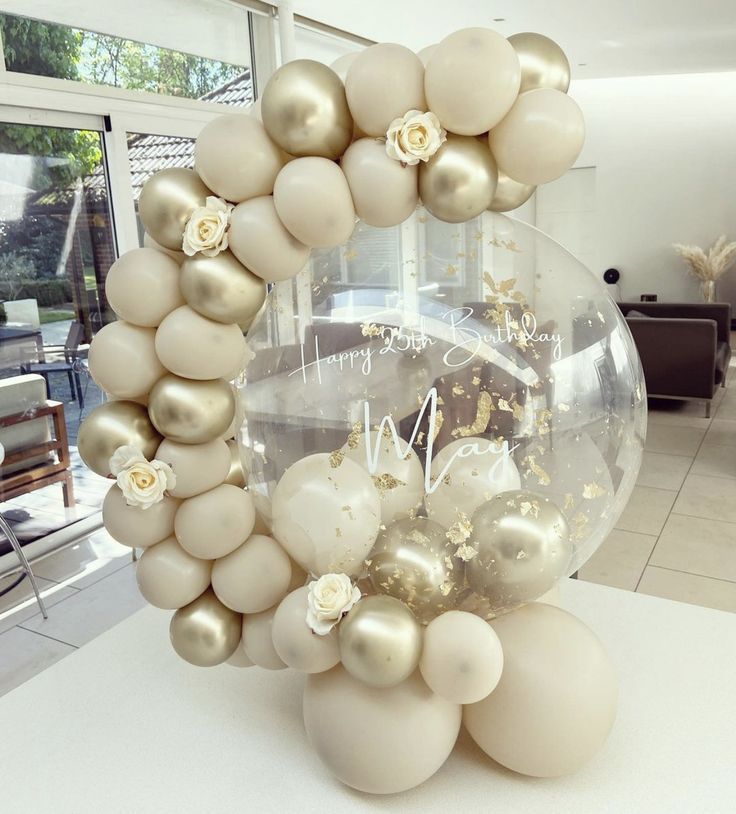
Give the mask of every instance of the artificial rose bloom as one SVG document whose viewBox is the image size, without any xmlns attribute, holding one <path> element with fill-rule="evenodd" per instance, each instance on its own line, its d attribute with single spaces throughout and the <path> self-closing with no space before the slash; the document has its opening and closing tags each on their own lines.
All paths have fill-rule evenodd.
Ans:
<svg viewBox="0 0 736 814">
<path fill-rule="evenodd" d="M 233 206 L 220 198 L 208 196 L 204 207 L 199 207 L 194 210 L 187 223 L 183 237 L 182 249 L 186 255 L 192 256 L 198 252 L 209 257 L 215 256 L 228 247 L 228 238 L 227 231 Z"/>
<path fill-rule="evenodd" d="M 415 165 L 422 161 L 427 162 L 430 157 L 434 155 L 447 138 L 447 132 L 441 127 L 438 117 L 432 112 L 423 113 L 417 110 L 410 110 L 403 117 L 394 119 L 390 124 L 386 136 L 386 151 L 389 157 L 408 165 Z"/>
<path fill-rule="evenodd" d="M 124 445 L 117 448 L 109 461 L 110 473 L 115 477 L 123 470 L 139 462 L 147 460 L 140 449 L 132 445 Z"/>
<path fill-rule="evenodd" d="M 306 618 L 307 623 L 314 633 L 321 635 L 327 635 L 340 620 L 344 614 L 348 612 L 361 597 L 361 593 L 358 587 L 353 585 L 349 577 L 344 573 L 337 574 L 333 573 L 324 575 L 315 581 L 310 582 L 308 588 L 308 606 Z"/>
<path fill-rule="evenodd" d="M 172 469 L 167 463 L 155 459 L 149 462 L 137 448 L 130 446 L 119 447 L 110 459 L 110 471 L 116 478 L 117 484 L 123 493 L 127 505 L 136 506 L 144 510 L 163 500 L 166 491 L 175 488 L 176 478 Z"/>
</svg>

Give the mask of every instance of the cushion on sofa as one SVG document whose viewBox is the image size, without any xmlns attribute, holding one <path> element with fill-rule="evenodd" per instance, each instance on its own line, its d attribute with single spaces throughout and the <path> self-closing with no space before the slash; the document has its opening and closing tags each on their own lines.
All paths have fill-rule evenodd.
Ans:
<svg viewBox="0 0 736 814">
<path fill-rule="evenodd" d="M 723 379 L 730 360 L 730 348 L 726 342 L 718 342 L 717 344 L 715 362 L 715 379 L 716 383 L 721 383 Z"/>
<path fill-rule="evenodd" d="M 653 318 L 652 315 L 646 314 L 635 309 L 631 309 L 625 314 L 626 318 L 634 317 L 635 318 L 644 318 L 648 319 Z"/>
</svg>

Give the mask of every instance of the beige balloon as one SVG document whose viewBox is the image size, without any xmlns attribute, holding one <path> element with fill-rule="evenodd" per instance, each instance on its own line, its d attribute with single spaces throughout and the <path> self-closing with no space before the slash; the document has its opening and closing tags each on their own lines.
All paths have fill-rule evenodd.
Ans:
<svg viewBox="0 0 736 814">
<path fill-rule="evenodd" d="M 156 354 L 154 346 L 155 329 L 142 327 L 120 320 L 108 324 L 101 328 L 94 337 L 89 350 L 89 371 L 96 383 L 107 392 L 121 399 L 128 399 L 140 397 L 148 393 L 154 385 L 166 372 Z"/>
<path fill-rule="evenodd" d="M 220 437 L 231 424 L 235 411 L 235 398 L 230 384 L 222 379 L 196 381 L 169 374 L 159 380 L 150 393 L 148 411 L 152 423 L 159 433 L 176 442 L 190 444 L 202 444 Z"/>
<path fill-rule="evenodd" d="M 519 60 L 513 48 L 503 36 L 491 29 L 479 28 L 466 28 L 451 34 L 442 40 L 431 55 L 425 68 L 425 90 L 429 109 L 437 115 L 445 128 L 453 133 L 469 136 L 484 134 L 501 121 L 511 108 L 519 92 L 521 73 Z"/>
<path fill-rule="evenodd" d="M 419 665 L 422 676 L 432 691 L 449 701 L 459 704 L 470 704 L 481 700 L 494 690 L 500 680 L 503 668 L 503 650 L 498 636 L 488 623 L 474 614 L 454 610 L 442 614 L 431 621 L 425 630 L 422 654 Z"/>
<path fill-rule="evenodd" d="M 309 587 L 305 586 L 292 591 L 281 601 L 274 615 L 272 633 L 274 647 L 279 657 L 288 667 L 307 673 L 319 673 L 330 669 L 338 663 L 340 658 L 336 627 L 325 635 L 315 635 L 306 623 Z"/>
<path fill-rule="evenodd" d="M 244 201 L 257 196 L 271 194 L 276 176 L 283 164 L 280 150 L 271 140 L 261 122 L 255 117 L 239 113 L 220 116 L 207 124 L 197 138 L 194 152 L 195 168 L 205 184 L 218 196 L 232 202 Z"/>
<path fill-rule="evenodd" d="M 569 61 L 561 47 L 555 42 L 547 37 L 537 33 L 528 32 L 511 35 L 508 40 L 516 52 L 521 66 L 521 80 L 520 93 L 537 88 L 552 88 L 566 93 L 569 88 L 571 73 Z"/>
<path fill-rule="evenodd" d="M 145 550 L 138 563 L 136 570 L 136 578 L 140 592 L 149 604 L 162 609 L 177 609 L 183 607 L 193 601 L 209 587 L 212 567 L 211 561 L 203 560 L 193 557 L 180 546 L 175 537 L 171 536 Z"/>
<path fill-rule="evenodd" d="M 430 58 L 437 48 L 437 43 L 426 46 L 417 52 L 417 55 L 425 67 L 425 69 Z"/>
<path fill-rule="evenodd" d="M 272 140 L 284 151 L 295 156 L 321 156 L 327 159 L 338 159 L 352 139 L 353 123 L 346 99 L 344 86 L 339 76 L 324 64 L 311 60 L 302 59 L 289 62 L 281 66 L 270 78 L 263 93 L 261 110 L 265 128 Z"/>
<path fill-rule="evenodd" d="M 232 439 L 225 442 L 228 449 L 229 459 L 229 469 L 224 482 L 243 488 L 247 485 L 247 474 L 244 468 L 238 445 L 236 440 Z M 263 533 L 260 530 L 256 533 Z"/>
<path fill-rule="evenodd" d="M 280 602 L 287 594 L 291 579 L 291 563 L 287 554 L 273 538 L 262 535 L 252 534 L 245 542 L 229 554 L 216 560 L 213 567 L 212 578 L 213 589 L 220 600 L 229 607 L 242 613 L 257 613 L 272 607 Z"/>
<path fill-rule="evenodd" d="M 505 118 L 489 134 L 489 146 L 501 170 L 515 180 L 525 184 L 536 185 L 547 183 L 561 176 L 574 165 L 582 149 L 585 136 L 585 127 L 582 112 L 576 103 L 565 93 L 552 89 L 536 89 L 521 94 Z"/>
<path fill-rule="evenodd" d="M 354 142 L 346 151 L 341 161 L 341 166 L 347 180 L 358 217 L 367 224 L 378 227 L 387 227 L 399 225 L 413 213 L 418 203 L 417 166 L 405 166 L 386 155 L 385 143 L 372 138 L 364 138 Z"/>
<path fill-rule="evenodd" d="M 488 209 L 495 212 L 506 212 L 511 211 L 521 206 L 529 200 L 536 190 L 536 186 L 521 183 L 512 179 L 503 172 L 499 170 L 498 175 L 498 181 L 492 202 Z"/>
<path fill-rule="evenodd" d="M 244 368 L 245 342 L 241 329 L 236 324 L 225 324 L 206 318 L 187 305 L 178 308 L 166 317 L 155 332 L 155 351 L 162 364 L 172 373 L 189 379 L 208 380 L 226 376 L 231 370 Z"/>
<path fill-rule="evenodd" d="M 238 391 L 235 385 L 231 384 L 231 388 L 235 405 L 233 416 L 231 422 L 226 429 L 220 436 L 224 441 L 233 440 L 239 432 L 244 421 L 244 406 L 243 399 L 238 397 Z"/>
<path fill-rule="evenodd" d="M 159 542 L 172 535 L 174 528 L 174 517 L 181 502 L 171 497 L 165 496 L 163 500 L 144 509 L 137 506 L 129 506 L 126 502 L 123 493 L 115 484 L 107 493 L 102 505 L 102 519 L 107 532 L 116 540 L 125 545 L 136 548 L 146 548 Z"/>
<path fill-rule="evenodd" d="M 176 261 L 178 265 L 181 265 L 186 257 L 183 251 L 168 249 L 158 243 L 146 232 L 144 232 L 143 239 L 143 247 L 153 249 L 168 256 Z"/>
<path fill-rule="evenodd" d="M 411 50 L 401 45 L 389 43 L 381 43 L 370 46 L 357 54 L 347 73 L 345 88 L 348 104 L 355 123 L 367 136 L 384 137 L 391 121 L 404 115 L 408 110 L 419 110 L 423 112 L 427 109 L 424 90 L 424 67 L 418 56 Z"/>
<path fill-rule="evenodd" d="M 327 248 L 341 245 L 349 240 L 355 225 L 355 211 L 347 180 L 339 166 L 325 158 L 309 157 L 296 159 L 285 166 L 278 175 L 274 189 L 274 205 L 279 218 L 290 233 L 302 243 L 310 247 L 322 247 Z"/>
<path fill-rule="evenodd" d="M 240 615 L 222 605 L 211 590 L 208 590 L 190 604 L 176 611 L 170 623 L 170 640 L 177 654 L 186 661 L 196 666 L 207 667 L 215 666 L 226 661 L 234 654 L 240 643 Z"/>
<path fill-rule="evenodd" d="M 251 534 L 255 520 L 255 512 L 252 499 L 247 492 L 229 484 L 222 484 L 209 491 L 183 501 L 177 511 L 174 526 L 176 537 L 181 546 L 193 556 L 205 559 L 215 559 L 224 557 L 237 549 Z"/>
<path fill-rule="evenodd" d="M 492 624 L 500 640 L 504 654 L 504 668 L 499 684 L 484 700 L 464 708 L 464 723 L 473 739 L 492 759 L 514 771 L 537 777 L 554 777 L 574 773 L 599 750 L 609 733 L 615 719 L 617 700 L 617 684 L 614 667 L 598 638 L 583 622 L 560 608 L 540 603 L 532 603 L 494 620 Z"/>
<path fill-rule="evenodd" d="M 498 171 L 494 159 L 486 145 L 476 138 L 449 134 L 447 140 L 430 160 L 419 167 L 419 194 L 426 208 L 436 217 L 444 221 L 454 223 L 464 222 L 478 216 L 490 206 L 496 189 Z"/>
<path fill-rule="evenodd" d="M 305 725 L 309 741 L 330 772 L 346 785 L 361 791 L 376 794 L 390 794 L 408 790 L 427 780 L 442 766 L 454 747 L 461 723 L 461 708 L 432 693 L 417 672 L 396 687 L 378 689 L 366 686 L 338 665 L 330 671 L 308 676 L 303 703 Z"/>
<path fill-rule="evenodd" d="M 152 248 L 139 248 L 126 252 L 111 266 L 105 280 L 105 291 L 108 302 L 119 318 L 137 326 L 153 328 L 158 326 L 163 318 L 173 310 L 185 302 L 179 287 L 180 265 L 169 256 Z"/>
<path fill-rule="evenodd" d="M 243 616 L 242 627 L 242 638 L 243 646 L 248 657 L 258 666 L 265 669 L 274 670 L 286 669 L 287 665 L 279 656 L 274 646 L 272 635 L 273 621 L 277 606 L 260 613 Z"/>
<path fill-rule="evenodd" d="M 227 659 L 226 663 L 231 666 L 239 668 L 246 668 L 255 666 L 254 662 L 248 657 L 242 644 L 242 637 L 240 643 L 231 657 Z M 242 627 L 241 629 L 241 635 L 242 633 Z"/>
<path fill-rule="evenodd" d="M 194 210 L 205 205 L 206 198 L 213 193 L 202 181 L 197 173 L 193 170 L 182 168 L 168 168 L 157 172 L 146 181 L 141 191 L 139 199 L 139 216 L 146 232 L 159 244 L 167 249 L 179 251 L 182 249 L 183 235 L 187 221 Z"/>
<path fill-rule="evenodd" d="M 116 449 L 121 446 L 130 445 L 140 449 L 145 457 L 151 460 L 154 456 L 162 438 L 151 423 L 145 406 L 129 401 L 110 401 L 93 409 L 80 425 L 77 441 L 78 452 L 83 461 L 92 471 L 104 477 L 110 477 L 109 461 Z"/>
<path fill-rule="evenodd" d="M 169 464 L 172 468 L 176 477 L 176 486 L 168 491 L 174 498 L 189 498 L 212 489 L 225 481 L 230 467 L 230 451 L 226 443 L 220 438 L 201 444 L 181 444 L 168 439 L 162 442 L 156 452 L 156 458 Z"/>
<path fill-rule="evenodd" d="M 309 257 L 310 248 L 298 241 L 285 227 L 278 218 L 272 196 L 262 196 L 237 205 L 231 213 L 229 236 L 230 249 L 240 262 L 261 279 L 267 282 L 276 282 L 294 277 L 305 265 Z"/>
</svg>

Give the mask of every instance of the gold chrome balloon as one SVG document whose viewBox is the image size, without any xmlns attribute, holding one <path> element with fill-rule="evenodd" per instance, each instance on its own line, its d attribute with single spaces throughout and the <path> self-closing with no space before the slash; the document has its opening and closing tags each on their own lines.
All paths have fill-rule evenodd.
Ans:
<svg viewBox="0 0 736 814">
<path fill-rule="evenodd" d="M 153 458 L 159 445 L 163 439 L 151 422 L 146 407 L 136 402 L 121 400 L 108 402 L 95 408 L 82 423 L 79 430 L 77 442 L 79 453 L 85 464 L 96 473 L 104 477 L 110 476 L 109 460 L 117 448 L 124 445 L 131 445 L 141 450 L 144 456 L 149 459 Z"/>
<path fill-rule="evenodd" d="M 237 441 L 233 439 L 226 441 L 230 454 L 230 468 L 224 482 L 230 484 L 241 487 L 246 487 L 247 476 L 243 466 Z"/>
<path fill-rule="evenodd" d="M 572 552 L 567 521 L 554 503 L 544 496 L 530 491 L 516 490 L 500 493 L 489 500 L 474 512 L 471 520 L 472 534 L 468 542 L 479 552 L 466 565 L 467 582 L 475 593 L 489 600 L 492 610 L 499 611 L 510 609 L 522 603 L 536 599 L 550 589 L 565 574 Z"/>
<path fill-rule="evenodd" d="M 425 164 L 419 166 L 419 194 L 426 208 L 436 217 L 444 221 L 454 223 L 464 222 L 478 216 L 490 206 L 497 184 L 498 172 L 494 158 L 486 145 L 474 137 L 448 134 L 447 140 L 433 157 Z"/>
<path fill-rule="evenodd" d="M 536 186 L 521 183 L 512 179 L 499 169 L 498 176 L 498 181 L 495 193 L 489 209 L 495 212 L 506 212 L 511 211 L 519 207 L 528 201 L 536 190 Z"/>
<path fill-rule="evenodd" d="M 363 597 L 349 612 L 341 622 L 339 628 L 340 657 L 344 668 L 354 677 L 371 687 L 389 687 L 400 683 L 410 676 L 416 668 L 421 654 L 422 640 L 422 628 L 409 608 L 399 600 L 385 595 Z"/>
<path fill-rule="evenodd" d="M 190 444 L 201 444 L 222 436 L 232 421 L 235 409 L 235 402 L 232 387 L 223 379 L 205 380 L 192 380 L 169 374 L 159 380 L 150 393 L 148 410 L 151 421 L 158 431 L 171 441 Z"/>
<path fill-rule="evenodd" d="M 289 62 L 278 69 L 269 80 L 263 94 L 262 109 L 263 123 L 271 139 L 292 156 L 319 156 L 331 159 L 339 158 L 351 142 L 353 131 L 353 123 L 347 103 L 344 86 L 338 75 L 325 65 L 315 61 L 302 59 Z"/>
<path fill-rule="evenodd" d="M 242 616 L 220 603 L 211 588 L 188 605 L 176 611 L 171 620 L 170 627 L 170 639 L 175 650 L 182 659 L 196 666 L 207 667 L 223 663 L 235 652 L 240 643 Z"/>
<path fill-rule="evenodd" d="M 267 291 L 265 282 L 242 265 L 230 251 L 223 251 L 213 257 L 208 257 L 200 253 L 186 259 L 181 267 L 180 284 L 181 290 L 189 306 L 205 317 L 223 323 L 235 323 L 246 329 L 263 304 Z"/>
<path fill-rule="evenodd" d="M 377 593 L 390 595 L 404 602 L 421 622 L 428 622 L 438 615 L 454 608 L 459 586 L 463 586 L 464 572 L 462 559 L 452 557 L 458 545 L 450 542 L 446 535 L 446 530 L 437 523 L 425 517 L 397 519 L 381 532 L 368 558 L 368 574 L 374 589 Z"/>
<path fill-rule="evenodd" d="M 139 202 L 139 213 L 141 221 L 146 231 L 151 238 L 166 249 L 181 251 L 184 231 L 188 219 L 196 207 L 205 206 L 206 198 L 213 194 L 205 185 L 195 171 L 183 168 L 167 168 L 156 173 L 148 179 L 141 190 Z"/>
<path fill-rule="evenodd" d="M 569 88 L 571 71 L 569 62 L 563 50 L 557 43 L 543 35 L 531 32 L 514 34 L 507 39 L 514 48 L 521 64 L 521 85 L 519 93 L 536 88 L 551 88 L 566 92 Z"/>
</svg>

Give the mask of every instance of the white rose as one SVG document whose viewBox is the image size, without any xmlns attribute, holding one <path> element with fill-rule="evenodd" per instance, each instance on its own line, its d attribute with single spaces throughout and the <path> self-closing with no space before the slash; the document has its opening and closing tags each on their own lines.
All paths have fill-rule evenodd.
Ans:
<svg viewBox="0 0 736 814">
<path fill-rule="evenodd" d="M 134 446 L 130 445 L 124 445 L 117 448 L 111 457 L 109 462 L 110 472 L 113 476 L 117 476 L 121 471 L 138 462 L 143 461 L 147 461 L 141 450 Z"/>
<path fill-rule="evenodd" d="M 214 256 L 228 248 L 228 238 L 227 231 L 233 206 L 218 198 L 211 196 L 206 199 L 206 205 L 194 210 L 187 223 L 183 237 L 182 249 L 189 257 L 199 252 L 208 257 Z"/>
<path fill-rule="evenodd" d="M 345 574 L 325 574 L 317 580 L 310 582 L 308 588 L 308 606 L 306 618 L 307 623 L 314 633 L 321 635 L 327 635 L 343 616 L 361 597 L 361 593 L 358 587 L 353 585 L 349 577 Z"/>
<path fill-rule="evenodd" d="M 130 446 L 124 446 L 117 449 L 110 460 L 110 469 L 129 506 L 136 506 L 145 510 L 154 504 L 163 500 L 166 491 L 175 488 L 176 477 L 169 464 L 155 459 L 149 462 L 137 448 Z"/>
<path fill-rule="evenodd" d="M 425 162 L 434 155 L 447 138 L 447 132 L 441 127 L 438 117 L 432 112 L 423 113 L 417 110 L 410 110 L 403 117 L 394 119 L 390 124 L 386 136 L 386 151 L 389 157 L 409 165 L 417 165 L 420 160 Z"/>
</svg>

